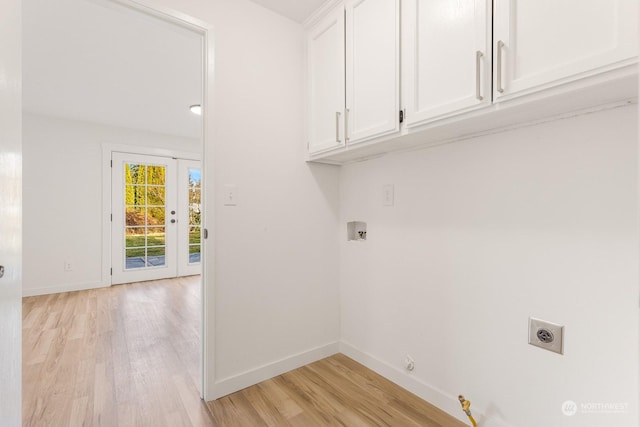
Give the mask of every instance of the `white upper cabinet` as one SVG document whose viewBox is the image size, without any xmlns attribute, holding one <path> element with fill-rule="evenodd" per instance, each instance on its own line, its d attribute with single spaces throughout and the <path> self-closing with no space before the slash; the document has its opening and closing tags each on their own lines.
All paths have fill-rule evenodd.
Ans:
<svg viewBox="0 0 640 427">
<path fill-rule="evenodd" d="M 399 131 L 399 98 L 400 82 L 399 69 L 400 47 L 400 0 L 347 0 L 345 4 L 346 14 L 346 121 L 347 144 L 351 145 L 394 133 Z"/>
<path fill-rule="evenodd" d="M 309 159 L 338 163 L 377 155 L 384 152 L 450 141 L 523 123 L 552 118 L 571 112 L 587 111 L 637 100 L 638 0 L 328 0 L 307 25 L 309 100 L 308 114 Z M 401 125 L 400 110 L 404 112 Z"/>
<path fill-rule="evenodd" d="M 637 40 L 638 0 L 495 0 L 494 17 L 494 89 L 495 101 L 544 89 L 633 63 L 637 54 Z"/>
<path fill-rule="evenodd" d="M 308 147 L 309 153 L 317 153 L 345 146 L 344 123 L 345 97 L 345 45 L 344 7 L 341 5 L 333 10 L 312 28 L 307 32 L 307 71 L 308 93 Z"/>
<path fill-rule="evenodd" d="M 403 106 L 406 111 L 406 123 L 408 127 L 429 122 L 447 116 L 491 104 L 491 0 L 403 0 L 402 15 L 402 34 Z"/>
</svg>

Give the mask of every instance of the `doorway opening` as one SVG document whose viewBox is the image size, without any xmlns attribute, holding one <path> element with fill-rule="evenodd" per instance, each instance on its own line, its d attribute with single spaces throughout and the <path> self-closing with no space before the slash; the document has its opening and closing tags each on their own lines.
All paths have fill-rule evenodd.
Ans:
<svg viewBox="0 0 640 427">
<path fill-rule="evenodd" d="M 176 166 L 176 175 L 184 169 L 195 179 L 195 169 L 200 169 L 200 196 L 205 186 L 204 148 L 208 77 L 212 74 L 207 57 L 212 41 L 211 27 L 201 21 L 162 7 L 149 7 L 136 0 L 68 0 L 57 2 L 23 1 L 24 56 L 24 109 L 26 161 L 30 199 L 48 208 L 30 210 L 29 223 L 35 225 L 27 239 L 30 249 L 28 263 L 39 268 L 29 268 L 30 295 L 92 289 L 111 285 L 112 251 L 111 213 L 112 201 L 110 156 L 112 147 L 124 153 L 144 148 L 143 153 L 172 159 L 174 152 L 191 154 L 177 158 L 204 162 L 197 168 L 192 165 Z M 145 264 L 143 269 L 158 270 L 173 262 L 179 275 L 202 274 L 200 324 L 201 353 L 193 357 L 202 360 L 200 393 L 205 396 L 206 348 L 205 248 L 199 237 L 205 225 L 203 204 L 191 200 L 187 190 L 187 202 L 177 201 L 175 208 L 159 204 L 158 199 L 167 188 L 151 181 L 138 186 L 146 191 L 154 189 L 156 200 L 135 200 L 130 206 L 145 210 L 143 222 L 130 225 L 138 228 L 128 241 L 123 238 L 121 244 Z M 170 223 L 172 209 L 176 211 L 175 260 L 170 261 L 167 229 Z M 178 219 L 178 204 L 188 211 L 179 216 L 185 218 L 200 216 L 200 224 Z M 195 103 L 202 105 L 202 116 L 196 117 L 188 109 Z M 156 208 L 163 207 L 168 222 L 162 224 Z M 134 163 L 146 167 L 157 164 Z M 186 227 L 186 237 L 179 227 Z"/>
</svg>

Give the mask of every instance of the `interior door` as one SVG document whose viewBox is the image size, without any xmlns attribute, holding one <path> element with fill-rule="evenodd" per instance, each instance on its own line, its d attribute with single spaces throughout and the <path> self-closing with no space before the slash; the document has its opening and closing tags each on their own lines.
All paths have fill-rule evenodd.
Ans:
<svg viewBox="0 0 640 427">
<path fill-rule="evenodd" d="M 0 344 L 0 422 L 1 426 L 16 427 L 21 425 L 21 319 L 22 298 L 21 275 L 21 224 L 22 212 L 21 189 L 21 159 L 22 155 L 21 138 L 22 97 L 21 90 L 21 2 L 17 0 L 3 1 L 0 16 L 0 265 L 4 266 L 4 273 L 0 273 Z"/>
<path fill-rule="evenodd" d="M 184 276 L 201 274 L 201 240 L 202 196 L 202 186 L 201 161 L 178 159 L 178 213 L 180 220 L 178 224 L 178 276 Z"/>
<path fill-rule="evenodd" d="M 178 221 L 177 202 L 177 162 L 172 158 L 124 153 L 112 153 L 112 284 L 126 283 L 177 277 L 177 225 Z"/>
</svg>

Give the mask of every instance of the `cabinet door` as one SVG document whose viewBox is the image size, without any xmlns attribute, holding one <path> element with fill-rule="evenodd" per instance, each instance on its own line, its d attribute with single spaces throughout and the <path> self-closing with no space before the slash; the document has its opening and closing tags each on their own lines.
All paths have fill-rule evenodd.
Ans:
<svg viewBox="0 0 640 427">
<path fill-rule="evenodd" d="M 346 121 L 348 144 L 354 144 L 399 131 L 399 0 L 348 0 L 346 4 L 346 39 L 347 73 Z"/>
<path fill-rule="evenodd" d="M 463 111 L 491 104 L 491 35 L 490 30 L 491 0 L 404 0 L 402 22 L 403 47 L 402 51 L 403 77 L 403 105 L 406 110 L 406 123 L 409 127 Z"/>
<path fill-rule="evenodd" d="M 309 31 L 307 37 L 308 118 L 308 153 L 317 153 L 345 146 L 343 119 L 345 104 L 345 52 L 344 41 L 345 37 L 344 14 L 344 7 L 340 5 Z"/>
<path fill-rule="evenodd" d="M 632 63 L 637 53 L 637 0 L 495 0 L 494 17 L 494 88 L 496 100 L 543 89 Z"/>
</svg>

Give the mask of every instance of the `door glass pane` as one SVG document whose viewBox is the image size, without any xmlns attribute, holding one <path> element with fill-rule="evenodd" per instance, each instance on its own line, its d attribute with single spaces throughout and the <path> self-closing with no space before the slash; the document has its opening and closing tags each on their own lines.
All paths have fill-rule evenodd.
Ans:
<svg viewBox="0 0 640 427">
<path fill-rule="evenodd" d="M 144 165 L 134 164 L 125 164 L 124 172 L 125 174 L 125 184 L 142 185 L 146 183 L 146 173 Z"/>
<path fill-rule="evenodd" d="M 200 245 L 201 239 L 201 231 L 200 227 L 196 226 L 192 226 L 189 230 L 189 244 L 192 245 Z"/>
<path fill-rule="evenodd" d="M 146 203 L 145 189 L 146 177 L 145 167 L 143 165 L 133 164 L 125 164 L 124 172 L 125 174 L 125 205 L 134 206 L 144 206 Z"/>
<path fill-rule="evenodd" d="M 147 249 L 147 261 L 148 267 L 155 267 L 164 266 L 166 263 L 165 258 L 166 252 L 164 246 L 159 247 L 151 247 Z"/>
<path fill-rule="evenodd" d="M 189 242 L 188 246 L 189 256 L 189 264 L 195 264 L 200 262 L 201 248 L 201 231 L 200 227 L 190 227 L 189 234 Z"/>
<path fill-rule="evenodd" d="M 189 226 L 189 264 L 196 264 L 200 263 L 201 245 L 201 204 L 201 170 L 196 168 L 189 168 L 188 172 L 189 174 Z"/>
<path fill-rule="evenodd" d="M 145 216 L 146 210 L 145 208 L 133 207 L 128 206 L 125 210 L 125 222 L 127 227 L 136 226 L 145 226 Z"/>
<path fill-rule="evenodd" d="M 125 201 L 125 205 L 131 206 L 136 205 L 136 192 L 140 190 L 137 189 L 145 187 L 143 187 L 132 185 L 126 185 L 125 188 L 125 196 L 124 194 Z"/>
<path fill-rule="evenodd" d="M 147 246 L 165 246 L 165 227 L 149 227 L 147 237 Z"/>
<path fill-rule="evenodd" d="M 158 165 L 148 165 L 128 163 L 125 167 L 125 181 L 124 185 L 125 195 L 125 269 L 134 269 L 160 267 L 166 265 L 166 231 L 164 227 L 166 214 L 166 177 L 166 166 Z"/>
<path fill-rule="evenodd" d="M 146 265 L 146 260 L 145 251 L 144 247 L 139 249 L 126 249 L 126 263 L 125 265 L 126 269 L 131 269 L 144 268 Z"/>
<path fill-rule="evenodd" d="M 165 207 L 153 207 L 148 209 L 147 216 L 147 224 L 150 225 L 156 226 L 165 224 Z"/>
<path fill-rule="evenodd" d="M 155 186 L 149 186 L 147 189 L 147 195 L 148 205 L 153 206 L 165 206 L 165 187 Z"/>
<path fill-rule="evenodd" d="M 190 206 L 189 211 L 190 225 L 200 225 L 201 217 L 201 215 L 200 208 L 194 209 L 194 208 Z"/>
<path fill-rule="evenodd" d="M 147 184 L 152 185 L 160 185 L 165 186 L 165 177 L 166 169 L 164 166 L 152 165 L 147 167 Z"/>
<path fill-rule="evenodd" d="M 125 247 L 127 248 L 140 247 L 144 248 L 146 245 L 146 227 L 127 227 L 125 235 Z"/>
</svg>

